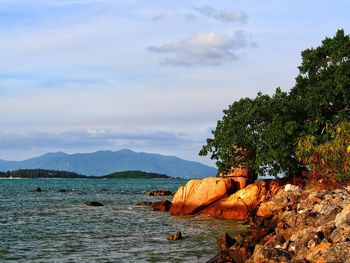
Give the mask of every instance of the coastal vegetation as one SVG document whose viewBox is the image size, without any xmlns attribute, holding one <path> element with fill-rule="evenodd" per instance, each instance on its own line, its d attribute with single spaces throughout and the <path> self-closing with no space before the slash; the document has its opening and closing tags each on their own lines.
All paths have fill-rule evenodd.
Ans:
<svg viewBox="0 0 350 263">
<path fill-rule="evenodd" d="M 149 173 L 141 171 L 125 171 L 123 172 L 117 172 L 104 176 L 100 177 L 102 178 L 113 179 L 166 179 L 171 178 L 168 176 L 163 174 L 153 173 Z"/>
<path fill-rule="evenodd" d="M 247 167 L 260 175 L 273 175 L 284 174 L 290 177 L 307 175 L 309 179 L 321 180 L 334 183 L 341 183 L 350 179 L 350 77 L 350 37 L 342 29 L 337 31 L 334 37 L 324 39 L 321 46 L 307 49 L 302 52 L 302 62 L 299 68 L 299 74 L 296 78 L 296 85 L 287 93 L 278 88 L 272 96 L 259 92 L 255 98 L 243 98 L 235 102 L 223 111 L 223 118 L 217 122 L 217 126 L 212 132 L 213 138 L 208 138 L 206 143 L 200 151 L 200 155 L 208 155 L 215 160 L 220 173 L 225 173 L 236 167 Z"/>
<path fill-rule="evenodd" d="M 19 170 L 3 172 L 0 172 L 0 178 L 59 178 L 79 178 L 102 179 L 166 179 L 170 178 L 169 176 L 162 174 L 142 172 L 143 171 L 132 171 L 116 172 L 108 175 L 102 176 L 87 176 L 72 172 L 64 171 L 51 170 L 39 169 L 21 169 Z"/>
</svg>

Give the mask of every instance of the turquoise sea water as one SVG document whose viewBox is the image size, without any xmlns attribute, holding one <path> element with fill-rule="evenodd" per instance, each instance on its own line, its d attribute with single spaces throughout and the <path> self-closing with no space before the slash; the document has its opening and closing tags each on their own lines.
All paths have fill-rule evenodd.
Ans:
<svg viewBox="0 0 350 263">
<path fill-rule="evenodd" d="M 150 211 L 149 207 L 139 207 L 134 204 L 140 201 L 154 201 L 163 199 L 163 197 L 148 197 L 144 195 L 146 191 L 161 189 L 176 191 L 179 186 L 185 184 L 186 180 L 105 180 L 83 179 L 1 179 L 0 184 L 0 262 L 152 262 L 205 262 L 217 253 L 216 238 L 226 232 L 234 234 L 242 230 L 242 226 L 235 222 L 228 220 L 217 220 L 200 217 L 172 217 L 167 213 Z M 167 241 L 167 234 L 181 230 L 185 238 L 177 241 Z M 82 203 L 93 200 L 102 202 L 104 207 L 88 207 Z M 30 192 L 38 187 L 42 188 L 43 192 Z M 70 190 L 67 192 L 57 192 L 61 189 Z"/>
</svg>

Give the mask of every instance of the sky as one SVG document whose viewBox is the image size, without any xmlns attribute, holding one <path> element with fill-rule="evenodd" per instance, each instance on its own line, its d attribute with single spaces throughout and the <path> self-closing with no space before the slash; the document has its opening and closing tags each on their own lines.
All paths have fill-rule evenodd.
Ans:
<svg viewBox="0 0 350 263">
<path fill-rule="evenodd" d="M 346 34 L 350 34 L 350 0 L 297 0 L 293 1 L 277 0 L 223 0 L 219 1 L 161 0 L 0 0 L 0 159 L 11 160 L 22 160 L 49 152 L 63 151 L 69 153 L 128 148 L 137 151 L 174 155 L 211 165 L 215 163 L 208 158 L 198 156 L 199 151 L 222 116 L 222 111 L 235 101 L 243 97 L 253 97 L 260 91 L 271 95 L 278 86 L 287 91 L 293 87 L 301 60 L 300 52 L 307 48 L 319 46 L 326 36 L 332 37 L 339 28 L 343 28 Z"/>
</svg>

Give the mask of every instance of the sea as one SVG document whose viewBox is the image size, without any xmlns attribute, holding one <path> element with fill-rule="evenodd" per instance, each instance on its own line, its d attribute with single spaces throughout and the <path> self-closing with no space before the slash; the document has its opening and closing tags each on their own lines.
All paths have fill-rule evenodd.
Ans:
<svg viewBox="0 0 350 263">
<path fill-rule="evenodd" d="M 218 252 L 217 238 L 227 232 L 232 235 L 245 231 L 245 226 L 232 220 L 221 220 L 208 218 L 204 216 L 186 216 L 178 217 L 172 216 L 167 212 L 154 212 L 148 207 L 137 206 L 136 203 L 142 201 L 156 201 L 171 197 L 154 197 L 145 195 L 146 191 L 161 189 L 176 191 L 180 185 L 184 185 L 188 180 L 176 179 L 171 180 L 163 179 L 149 179 L 145 180 L 137 179 L 0 179 L 0 262 L 206 262 Z M 168 235 L 178 231 L 182 231 L 183 239 L 172 241 L 167 240 Z M 90 207 L 83 203 L 87 201 L 98 201 L 105 205 L 100 207 Z M 32 192 L 40 186 L 43 192 Z"/>
</svg>

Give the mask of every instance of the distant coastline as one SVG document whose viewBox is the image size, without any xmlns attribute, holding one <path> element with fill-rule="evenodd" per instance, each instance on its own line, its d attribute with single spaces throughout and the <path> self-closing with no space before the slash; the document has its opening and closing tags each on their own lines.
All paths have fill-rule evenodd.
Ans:
<svg viewBox="0 0 350 263">
<path fill-rule="evenodd" d="M 164 174 L 152 173 L 145 172 L 141 171 L 129 171 L 117 172 L 102 176 L 89 176 L 83 175 L 73 172 L 53 170 L 39 169 L 21 169 L 17 170 L 4 172 L 0 172 L 0 179 L 174 179 L 177 177 L 171 177 Z"/>
</svg>

